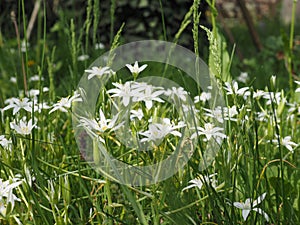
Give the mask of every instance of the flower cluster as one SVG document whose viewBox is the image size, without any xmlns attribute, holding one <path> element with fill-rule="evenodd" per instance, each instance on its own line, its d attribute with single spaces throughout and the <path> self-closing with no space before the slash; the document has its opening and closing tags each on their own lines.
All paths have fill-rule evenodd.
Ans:
<svg viewBox="0 0 300 225">
<path fill-rule="evenodd" d="M 12 211 L 13 210 L 15 205 L 15 201 L 20 201 L 20 199 L 16 197 L 16 196 L 13 192 L 13 190 L 19 186 L 23 181 L 18 178 L 15 178 L 4 181 L 0 177 L 0 215 L 1 213 L 4 217 L 5 216 L 9 213 L 7 210 L 9 204 L 10 206 L 10 211 Z"/>
<path fill-rule="evenodd" d="M 255 211 L 264 216 L 265 220 L 268 221 L 269 221 L 269 217 L 262 209 L 257 207 L 265 198 L 266 197 L 266 193 L 264 193 L 255 200 L 253 202 L 251 198 L 247 198 L 245 202 L 244 203 L 238 202 L 234 202 L 233 205 L 237 208 L 241 209 L 242 210 L 242 214 L 244 221 L 246 221 L 248 216 L 249 216 L 250 212 L 251 211 Z"/>
</svg>

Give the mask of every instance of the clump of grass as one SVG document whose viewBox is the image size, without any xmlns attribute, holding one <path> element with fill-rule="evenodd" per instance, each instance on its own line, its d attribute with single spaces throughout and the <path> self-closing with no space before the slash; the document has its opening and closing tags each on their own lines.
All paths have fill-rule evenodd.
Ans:
<svg viewBox="0 0 300 225">
<path fill-rule="evenodd" d="M 92 118 L 80 118 L 86 130 L 79 135 L 79 144 L 75 141 L 72 120 L 74 109 L 85 101 L 83 92 L 74 92 L 80 74 L 89 69 L 78 60 L 80 50 L 92 55 L 97 50 L 90 50 L 89 35 L 93 20 L 92 44 L 97 42 L 97 31 L 99 16 L 99 1 L 89 0 L 87 4 L 87 17 L 83 27 L 77 32 L 75 20 L 59 22 L 70 25 L 67 30 L 58 31 L 70 39 L 66 53 L 57 50 L 56 45 L 47 45 L 46 28 L 39 30 L 43 39 L 42 59 L 37 67 L 30 67 L 28 62 L 35 53 L 34 42 L 20 55 L 26 59 L 13 65 L 24 69 L 18 70 L 0 59 L 0 66 L 3 76 L 0 80 L 1 90 L 0 104 L 1 110 L 0 137 L 0 224 L 7 224 L 171 224 L 251 224 L 282 223 L 299 224 L 300 197 L 299 188 L 299 112 L 300 106 L 294 97 L 300 90 L 298 81 L 296 89 L 282 90 L 278 89 L 277 78 L 273 76 L 268 86 L 259 90 L 252 86 L 244 75 L 234 80 L 229 73 L 232 60 L 224 47 L 224 42 L 214 21 L 212 31 L 202 26 L 207 33 L 210 43 L 209 67 L 223 94 L 226 105 L 209 105 L 208 100 L 214 96 L 210 89 L 202 90 L 198 87 L 189 93 L 178 88 L 179 84 L 188 89 L 191 83 L 185 74 L 177 68 L 152 62 L 139 63 L 137 72 L 132 65 L 117 71 L 106 69 L 101 72 L 108 80 L 98 99 L 94 127 L 88 128 Z M 94 148 L 92 153 L 79 151 L 77 144 L 93 149 L 93 143 L 86 140 L 101 140 L 112 155 L 130 165 L 151 165 L 172 154 L 181 140 L 185 127 L 190 128 L 189 138 L 198 140 L 193 155 L 185 167 L 173 176 L 159 183 L 138 187 L 121 184 L 95 171 L 89 163 L 100 163 L 98 148 Z M 201 1 L 195 0 L 174 37 L 175 44 L 189 23 L 193 22 L 194 52 L 199 55 L 198 42 L 199 16 L 198 7 Z M 113 52 L 121 43 L 122 30 L 126 28 L 126 24 L 122 25 L 116 35 L 113 34 L 116 2 L 111 1 L 111 54 L 106 65 L 111 66 L 115 60 Z M 137 78 L 144 78 L 154 73 L 160 75 L 159 79 L 167 78 L 173 81 L 168 88 L 159 86 L 143 87 Z M 189 97 L 193 103 L 193 116 L 198 126 L 192 127 L 182 123 L 182 111 Z M 137 151 L 129 148 L 118 139 L 118 134 L 128 135 L 128 140 L 138 140 L 147 147 L 153 147 L 152 151 Z M 69 57 L 68 72 L 64 74 L 70 82 L 57 86 L 59 58 Z M 205 170 L 201 169 L 203 155 L 208 156 L 214 152 L 207 152 L 210 139 L 215 141 L 215 146 L 221 149 Z M 4 39 L 0 54 L 1 58 L 17 59 L 18 55 L 8 54 L 15 46 Z M 129 103 L 120 95 L 119 88 L 126 85 L 137 86 L 130 98 Z M 121 128 L 123 116 L 129 113 L 131 117 L 129 125 L 130 132 Z M 24 1 L 21 1 L 24 33 L 26 32 Z M 144 95 L 149 90 L 156 97 L 147 102 Z M 162 132 L 160 138 L 153 138 L 153 130 Z M 124 111 L 116 115 L 112 109 L 117 106 Z M 10 80 L 12 73 L 25 79 Z M 104 78 L 99 75 L 92 76 L 89 81 Z M 166 102 L 172 98 L 180 108 Z M 163 133 L 160 127 L 169 127 L 168 133 Z M 213 11 L 215 1 L 209 1 Z M 93 73 L 86 71 L 87 76 Z"/>
</svg>

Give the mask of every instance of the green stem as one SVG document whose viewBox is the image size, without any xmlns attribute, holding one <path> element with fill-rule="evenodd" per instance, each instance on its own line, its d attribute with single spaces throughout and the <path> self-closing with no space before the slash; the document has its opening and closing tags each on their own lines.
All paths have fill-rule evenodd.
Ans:
<svg viewBox="0 0 300 225">
<path fill-rule="evenodd" d="M 113 43 L 114 29 L 114 17 L 116 5 L 116 0 L 111 0 L 110 15 L 111 22 L 110 29 L 110 38 L 111 44 Z"/>
<path fill-rule="evenodd" d="M 292 66 L 293 46 L 294 37 L 295 21 L 296 8 L 297 0 L 293 0 L 292 13 L 291 23 L 290 28 L 289 48 L 288 63 L 289 82 L 290 89 L 292 90 L 293 88 L 293 70 Z M 291 93 L 293 93 L 292 91 Z"/>
<path fill-rule="evenodd" d="M 105 189 L 105 191 L 107 199 L 107 210 L 109 215 L 113 215 L 112 205 L 112 201 L 110 187 L 111 185 L 109 180 L 106 180 Z M 113 219 L 110 219 L 109 221 L 109 225 L 113 225 L 114 223 L 113 224 Z"/>
<path fill-rule="evenodd" d="M 129 187 L 125 185 L 121 185 L 121 187 L 127 198 L 131 203 L 133 208 L 137 215 L 139 219 L 140 224 L 144 225 L 148 225 L 148 223 L 144 214 L 144 213 L 143 209 L 141 205 L 134 195 L 130 192 Z"/>
<path fill-rule="evenodd" d="M 164 13 L 163 9 L 162 2 L 163 1 L 159 0 L 161 12 L 162 25 L 164 40 L 167 41 L 166 27 L 165 24 Z"/>
<path fill-rule="evenodd" d="M 96 42 L 98 26 L 99 22 L 100 12 L 100 7 L 99 0 L 94 0 L 93 13 L 93 18 L 94 16 L 93 21 L 93 46 L 95 46 Z"/>
<path fill-rule="evenodd" d="M 26 35 L 24 35 L 25 47 L 26 47 L 25 56 L 25 64 L 24 62 L 23 55 L 21 56 L 22 64 L 23 77 L 24 87 L 25 95 L 28 89 L 27 84 L 27 82 L 28 66 L 28 62 L 27 45 L 27 39 Z M 26 28 L 25 9 L 25 5 L 24 0 L 22 0 L 21 4 L 22 10 L 22 14 L 23 24 L 24 34 L 25 34 L 27 29 Z"/>
<path fill-rule="evenodd" d="M 194 51 L 197 57 L 199 56 L 199 48 L 198 44 L 199 38 L 198 36 L 199 32 L 198 33 L 199 28 L 199 24 L 200 14 L 198 12 L 199 4 L 200 4 L 199 0 L 194 0 L 193 9 L 193 28 L 192 33 L 193 31 L 194 47 Z"/>
</svg>

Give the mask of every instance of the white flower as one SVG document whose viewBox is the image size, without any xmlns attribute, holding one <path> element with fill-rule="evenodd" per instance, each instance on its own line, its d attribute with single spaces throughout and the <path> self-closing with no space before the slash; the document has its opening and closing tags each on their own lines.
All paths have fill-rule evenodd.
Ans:
<svg viewBox="0 0 300 225">
<path fill-rule="evenodd" d="M 289 151 L 293 152 L 293 147 L 299 146 L 296 143 L 291 141 L 291 136 L 287 136 L 285 137 L 284 138 L 280 140 L 280 143 L 281 145 L 286 147 Z M 279 147 L 278 140 L 278 135 L 275 135 L 276 138 L 272 140 L 272 142 L 277 143 L 277 147 Z"/>
<path fill-rule="evenodd" d="M 135 61 L 134 66 L 130 65 L 131 64 L 126 64 L 126 66 L 130 71 L 132 74 L 136 76 L 141 72 L 147 67 L 147 64 L 145 64 L 140 67 L 139 68 L 138 63 L 139 62 Z"/>
<path fill-rule="evenodd" d="M 227 91 L 227 95 L 230 95 L 235 94 L 241 96 L 246 96 L 250 95 L 249 89 L 248 87 L 240 88 L 239 90 L 238 85 L 239 84 L 235 81 L 233 81 L 231 85 L 229 82 L 224 83 L 226 84 L 225 85 L 224 89 Z"/>
<path fill-rule="evenodd" d="M 181 137 L 181 133 L 177 131 L 176 130 L 176 129 L 184 127 L 186 125 L 182 122 L 179 122 L 178 125 L 174 125 L 176 124 L 170 122 L 170 119 L 166 118 L 164 118 L 163 121 L 163 123 L 154 123 L 149 125 L 149 130 L 148 130 L 144 132 L 140 132 L 138 133 L 146 137 L 142 139 L 141 138 L 141 142 L 149 141 L 153 141 L 156 143 L 161 140 L 166 136 L 169 134 L 171 134 L 175 136 Z"/>
<path fill-rule="evenodd" d="M 35 75 L 29 78 L 30 83 L 31 82 L 35 81 L 39 81 L 40 80 L 40 76 L 39 75 Z M 43 79 L 45 78 L 41 77 L 41 81 L 45 80 Z"/>
<path fill-rule="evenodd" d="M 270 79 L 270 82 L 273 86 L 274 88 L 276 85 L 276 75 L 272 75 Z"/>
<path fill-rule="evenodd" d="M 49 90 L 49 88 L 47 87 L 43 87 L 42 91 L 44 92 L 48 92 Z"/>
<path fill-rule="evenodd" d="M 192 112 L 190 113 L 195 114 L 199 112 L 198 108 L 197 110 L 196 107 L 193 105 L 188 105 L 182 104 L 182 108 L 183 112 L 187 113 L 185 112 Z"/>
<path fill-rule="evenodd" d="M 27 124 L 25 121 L 21 120 L 20 119 L 19 124 L 14 123 L 16 122 L 11 122 L 10 125 L 11 129 L 13 129 L 19 134 L 23 135 L 27 135 L 31 134 L 32 129 L 37 126 L 35 125 L 37 124 L 32 124 L 32 119 L 30 119 Z"/>
<path fill-rule="evenodd" d="M 264 96 L 262 97 L 265 99 L 267 99 L 266 105 L 271 105 L 272 103 L 272 102 L 276 104 L 279 104 L 281 100 L 281 93 L 279 92 L 276 93 L 272 92 L 265 92 Z"/>
<path fill-rule="evenodd" d="M 248 217 L 251 210 L 255 211 L 264 216 L 267 221 L 269 221 L 269 218 L 267 214 L 261 209 L 256 207 L 258 205 L 263 201 L 266 195 L 266 193 L 264 193 L 255 200 L 253 202 L 251 206 L 251 202 L 252 200 L 251 198 L 245 199 L 247 200 L 243 203 L 238 202 L 234 202 L 233 205 L 237 208 L 242 209 L 242 215 L 245 222 L 247 218 Z"/>
<path fill-rule="evenodd" d="M 226 135 L 220 132 L 221 131 L 223 131 L 223 128 L 218 127 L 214 127 L 214 125 L 210 123 L 206 123 L 205 122 L 204 127 L 197 127 L 197 133 L 196 131 L 193 135 L 192 133 L 191 139 L 195 138 L 199 135 L 205 135 L 207 140 L 210 140 L 212 137 L 217 138 L 222 138 L 222 139 L 227 137 Z"/>
<path fill-rule="evenodd" d="M 139 110 L 130 110 L 131 116 L 130 114 L 130 119 L 133 120 L 134 118 L 138 118 L 140 121 L 144 116 L 142 109 L 137 109 Z"/>
<path fill-rule="evenodd" d="M 211 100 L 211 93 L 209 92 L 203 92 L 199 95 L 201 96 L 195 96 L 194 98 L 194 102 L 195 104 L 199 102 L 200 101 L 204 103 L 205 102 L 209 100 L 210 98 Z"/>
<path fill-rule="evenodd" d="M 247 82 L 249 79 L 249 77 L 247 72 L 241 72 L 239 76 L 237 77 L 237 81 L 241 82 L 242 83 L 247 83 Z"/>
<path fill-rule="evenodd" d="M 213 173 L 215 174 L 212 174 L 208 176 L 204 175 L 205 176 L 201 175 L 200 174 L 199 178 L 196 178 L 189 181 L 189 183 L 191 183 L 192 184 L 184 188 L 183 189 L 182 191 L 189 189 L 193 187 L 197 187 L 201 190 L 203 186 L 205 183 L 210 184 L 211 184 L 213 188 L 216 188 L 217 184 L 217 179 L 216 181 L 213 177 L 217 175 L 217 173 Z"/>
<path fill-rule="evenodd" d="M 23 109 L 27 111 L 28 112 L 32 112 L 32 104 L 33 104 L 29 99 L 25 97 L 25 98 L 20 99 L 16 98 L 11 98 L 10 101 L 5 101 L 10 103 L 10 104 L 3 108 L 3 111 L 5 111 L 11 108 L 13 108 L 13 115 L 15 115 L 21 109 Z"/>
<path fill-rule="evenodd" d="M 81 99 L 80 94 L 77 94 L 75 91 L 74 94 L 71 98 L 70 96 L 62 98 L 56 103 L 51 107 L 53 107 L 49 112 L 49 114 L 57 110 L 59 110 L 63 112 L 68 112 L 67 108 L 68 109 L 72 107 L 71 106 L 72 102 L 81 101 L 82 101 L 82 97 Z"/>
<path fill-rule="evenodd" d="M 96 43 L 95 46 L 95 50 L 102 49 L 106 48 L 105 47 L 103 43 Z"/>
<path fill-rule="evenodd" d="M 224 118 L 227 120 L 235 121 L 237 120 L 232 117 L 235 117 L 238 113 L 236 106 L 235 105 L 233 106 L 228 108 L 226 107 L 223 108 L 224 113 L 226 117 Z"/>
<path fill-rule="evenodd" d="M 21 52 L 25 53 L 27 51 L 27 47 L 28 49 L 30 45 L 27 41 L 27 44 L 25 40 L 22 40 L 21 45 Z"/>
<path fill-rule="evenodd" d="M 125 107 L 129 104 L 131 97 L 136 95 L 137 91 L 132 90 L 131 86 L 132 82 L 126 82 L 125 84 L 113 83 L 113 84 L 116 88 L 108 90 L 107 93 L 112 93 L 114 94 L 110 97 L 118 97 L 122 98 L 122 102 Z"/>
<path fill-rule="evenodd" d="M 17 83 L 17 78 L 15 77 L 10 77 L 10 82 L 15 83 Z"/>
<path fill-rule="evenodd" d="M 165 102 L 157 96 L 161 95 L 161 94 L 165 93 L 163 92 L 165 91 L 161 90 L 154 91 L 154 87 L 150 85 L 147 85 L 144 91 L 141 91 L 137 94 L 139 95 L 134 95 L 133 101 L 137 102 L 138 101 L 144 101 L 147 109 L 151 109 L 153 105 L 153 101 L 161 102 Z"/>
<path fill-rule="evenodd" d="M 224 117 L 226 116 L 221 107 L 219 106 L 215 107 L 217 108 L 210 110 L 212 109 L 208 109 L 204 108 L 205 111 L 209 113 L 205 113 L 205 115 L 215 119 L 219 122 L 222 123 L 224 122 Z"/>
<path fill-rule="evenodd" d="M 37 112 L 41 113 L 42 109 L 49 109 L 50 107 L 51 106 L 47 106 L 49 105 L 45 102 L 41 103 L 37 104 L 39 105 L 35 105 L 35 110 L 33 111 L 39 111 Z"/>
<path fill-rule="evenodd" d="M 97 135 L 95 132 L 103 133 L 109 130 L 113 131 L 119 129 L 123 124 L 123 122 L 119 124 L 116 127 L 116 123 L 118 116 L 118 114 L 117 114 L 111 119 L 106 119 L 106 118 L 102 110 L 101 109 L 99 110 L 100 118 L 96 119 L 89 119 L 84 117 L 80 117 L 79 122 L 81 123 L 77 126 L 82 127 L 84 127 L 88 132 L 94 136 L 98 136 Z M 99 139 L 103 142 L 105 141 L 101 138 Z"/>
<path fill-rule="evenodd" d="M 287 104 L 289 107 L 288 112 L 290 113 L 294 113 L 297 109 L 297 103 L 295 102 L 293 103 L 287 103 Z"/>
<path fill-rule="evenodd" d="M 107 74 L 109 75 L 110 74 L 115 74 L 114 70 L 113 72 L 109 67 L 98 67 L 94 66 L 93 68 L 92 66 L 92 69 L 85 70 L 86 73 L 89 73 L 88 78 L 89 81 L 91 79 L 95 76 L 103 77 L 102 76 Z"/>
<path fill-rule="evenodd" d="M 23 181 L 19 180 L 18 178 L 14 178 L 9 180 L 3 181 L 4 180 L 0 178 L 0 213 L 4 216 L 6 216 L 7 212 L 6 211 L 7 208 L 6 208 L 9 203 L 11 203 L 11 211 L 13 210 L 15 203 L 15 201 L 20 201 L 20 199 L 16 197 L 13 193 L 13 189 L 14 189 L 20 185 Z"/>
<path fill-rule="evenodd" d="M 266 111 L 261 111 L 263 112 L 256 112 L 257 115 L 256 120 L 263 122 L 261 121 L 263 121 L 267 122 L 268 120 L 269 115 L 268 115 Z"/>
<path fill-rule="evenodd" d="M 30 90 L 25 94 L 29 97 L 34 99 L 38 99 L 36 98 L 40 93 L 41 92 L 37 89 L 32 89 Z"/>
<path fill-rule="evenodd" d="M 188 94 L 182 87 L 176 88 L 177 87 L 172 87 L 172 89 L 169 89 L 163 93 L 166 93 L 164 94 L 171 97 L 174 101 L 176 100 L 175 96 L 177 96 L 177 98 L 183 100 L 181 101 L 186 101 L 186 97 Z"/>
<path fill-rule="evenodd" d="M 257 98 L 263 97 L 265 95 L 265 91 L 261 90 L 255 90 L 257 91 L 253 93 L 253 97 L 254 99 Z"/>
<path fill-rule="evenodd" d="M 0 135 L 0 145 L 5 149 L 6 149 L 10 150 L 11 148 L 12 141 L 11 140 L 7 140 L 4 135 Z"/>
<path fill-rule="evenodd" d="M 84 61 L 88 59 L 89 59 L 89 55 L 82 55 L 78 56 L 77 60 L 80 61 Z"/>
<path fill-rule="evenodd" d="M 145 82 L 131 82 L 131 88 L 136 91 L 138 92 L 142 92 L 146 90 L 147 88 L 151 88 L 156 90 L 156 89 L 160 90 L 164 88 L 159 87 L 155 87 L 152 85 Z"/>
</svg>

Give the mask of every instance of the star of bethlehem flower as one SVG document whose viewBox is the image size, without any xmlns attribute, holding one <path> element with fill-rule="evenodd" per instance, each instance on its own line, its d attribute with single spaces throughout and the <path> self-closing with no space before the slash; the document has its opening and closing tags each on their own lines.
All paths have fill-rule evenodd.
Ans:
<svg viewBox="0 0 300 225">
<path fill-rule="evenodd" d="M 182 107 L 183 112 L 186 112 L 184 113 L 188 112 L 192 112 L 194 114 L 198 113 L 201 111 L 197 109 L 196 108 L 194 105 L 189 105 L 183 104 L 181 105 Z"/>
<path fill-rule="evenodd" d="M 228 107 L 224 107 L 224 114 L 225 118 L 223 119 L 227 120 L 236 121 L 238 120 L 234 118 L 237 114 L 238 116 L 238 112 L 235 104 L 234 106 L 230 107 L 226 108 Z"/>
<path fill-rule="evenodd" d="M 87 132 L 93 136 L 98 136 L 98 134 L 101 134 L 107 131 L 108 130 L 113 131 L 118 129 L 122 126 L 124 122 L 121 123 L 117 125 L 116 124 L 118 118 L 118 114 L 117 114 L 111 119 L 107 119 L 104 114 L 102 110 L 100 108 L 99 112 L 100 118 L 93 119 L 89 119 L 84 117 L 80 117 L 79 122 L 79 127 L 84 127 L 87 131 Z M 103 140 L 100 136 L 100 142 L 101 140 L 104 144 L 104 138 Z"/>
<path fill-rule="evenodd" d="M 181 87 L 171 87 L 173 88 L 169 89 L 163 93 L 165 93 L 165 95 L 169 96 L 175 101 L 177 99 L 184 101 L 186 101 L 186 96 L 189 94 Z"/>
<path fill-rule="evenodd" d="M 112 75 L 116 73 L 108 67 L 98 67 L 94 66 L 94 67 L 91 68 L 93 69 L 88 69 L 84 71 L 87 73 L 89 73 L 88 78 L 88 80 L 92 79 L 95 76 L 102 77 L 104 75 L 108 75 L 112 74 Z"/>
<path fill-rule="evenodd" d="M 257 112 L 255 113 L 256 115 L 255 119 L 258 121 L 264 122 L 262 121 L 267 122 L 269 117 L 269 116 L 267 112 L 265 111 L 261 111 L 263 112 Z"/>
<path fill-rule="evenodd" d="M 203 92 L 199 95 L 201 96 L 195 96 L 194 98 L 194 102 L 195 104 L 201 101 L 201 102 L 205 103 L 207 101 L 211 99 L 211 93 L 209 92 Z"/>
<path fill-rule="evenodd" d="M 88 59 L 89 59 L 89 55 L 83 54 L 85 55 L 82 55 L 78 56 L 77 60 L 80 61 L 84 61 Z"/>
<path fill-rule="evenodd" d="M 11 148 L 12 141 L 7 139 L 6 139 L 4 135 L 0 135 L 0 145 L 5 149 L 6 149 L 10 150 Z"/>
<path fill-rule="evenodd" d="M 193 133 L 191 137 L 191 139 L 195 138 L 199 135 L 204 135 L 206 136 L 206 140 L 209 141 L 212 137 L 216 139 L 217 140 L 221 138 L 222 139 L 227 138 L 227 136 L 219 131 L 223 131 L 223 128 L 217 127 L 210 123 L 206 123 L 205 122 L 204 127 L 197 127 L 197 132 Z"/>
<path fill-rule="evenodd" d="M 266 94 L 266 92 L 262 90 L 257 90 L 253 93 L 253 97 L 254 99 L 262 97 Z"/>
<path fill-rule="evenodd" d="M 281 101 L 281 92 L 275 92 L 277 93 L 271 92 L 265 92 L 264 96 L 262 97 L 267 100 L 266 103 L 266 105 L 271 105 L 272 103 L 272 102 L 276 104 L 279 104 Z"/>
<path fill-rule="evenodd" d="M 51 108 L 46 102 L 42 102 L 44 103 L 40 103 L 36 105 L 35 106 L 34 111 L 38 111 L 40 114 L 43 109 L 46 109 L 44 110 Z"/>
<path fill-rule="evenodd" d="M 10 202 L 11 206 L 11 211 L 13 210 L 15 203 L 15 201 L 20 201 L 20 199 L 15 196 L 13 192 L 14 189 L 20 185 L 23 181 L 17 178 L 15 178 L 4 181 L 0 177 L 0 213 L 5 217 L 8 212 L 7 211 L 7 207 Z"/>
<path fill-rule="evenodd" d="M 232 83 L 226 82 L 225 85 L 224 89 L 227 91 L 227 95 L 231 95 L 235 94 L 239 96 L 246 96 L 250 95 L 249 89 L 248 87 L 244 87 L 239 89 L 238 87 L 238 83 L 236 81 L 232 81 Z"/>
<path fill-rule="evenodd" d="M 37 97 L 40 93 L 41 92 L 37 89 L 31 89 L 25 94 L 29 97 L 35 99 L 37 99 Z"/>
<path fill-rule="evenodd" d="M 253 203 L 251 198 L 245 199 L 247 200 L 243 203 L 239 202 L 234 202 L 233 205 L 237 208 L 242 209 L 242 214 L 244 221 L 246 221 L 248 216 L 249 216 L 250 212 L 251 211 L 255 211 L 264 216 L 267 222 L 268 220 L 269 222 L 269 217 L 261 208 L 255 207 L 258 205 L 265 199 L 266 195 L 266 193 L 264 193 L 255 200 L 254 199 Z"/>
<path fill-rule="evenodd" d="M 163 100 L 159 98 L 159 95 L 163 94 L 164 92 L 161 88 L 153 86 L 143 82 L 142 83 L 136 82 L 131 82 L 129 81 L 124 84 L 114 83 L 113 84 L 116 88 L 111 89 L 107 91 L 107 93 L 112 94 L 111 97 L 117 97 L 121 98 L 122 103 L 125 107 L 129 105 L 131 99 L 133 102 L 144 101 L 147 109 L 151 109 L 153 105 L 153 101 L 164 102 Z"/>
<path fill-rule="evenodd" d="M 141 142 L 152 141 L 157 144 L 160 141 L 164 138 L 169 134 L 171 134 L 175 136 L 181 137 L 181 133 L 175 129 L 178 129 L 183 127 L 186 125 L 182 122 L 179 122 L 176 126 L 173 122 L 172 124 L 169 118 L 164 118 L 162 123 L 153 123 L 149 125 L 149 129 L 147 131 L 143 132 L 139 132 L 140 135 L 145 136 L 145 138 L 143 138 L 142 137 Z"/>
<path fill-rule="evenodd" d="M 220 106 L 215 107 L 217 108 L 212 109 L 208 109 L 204 108 L 204 111 L 208 112 L 206 113 L 205 114 L 205 115 L 215 119 L 219 122 L 222 123 L 224 122 L 224 118 L 226 115 L 225 116 L 224 112 Z"/>
<path fill-rule="evenodd" d="M 23 109 L 28 112 L 32 112 L 32 108 L 33 102 L 29 101 L 29 99 L 25 97 L 26 98 L 17 99 L 19 98 L 12 98 L 6 101 L 8 104 L 7 106 L 2 109 L 5 111 L 9 109 L 13 108 L 13 115 L 14 115 L 22 109 Z"/>
<path fill-rule="evenodd" d="M 291 136 L 287 136 L 283 138 L 282 137 L 280 141 L 280 145 L 281 145 L 285 147 L 290 151 L 292 152 L 294 151 L 294 147 L 297 147 L 298 146 L 295 142 L 291 141 Z M 276 138 L 272 140 L 272 142 L 277 144 L 277 147 L 279 147 L 278 139 L 278 135 L 275 135 Z"/>
<path fill-rule="evenodd" d="M 22 120 L 19 121 L 19 124 L 15 123 L 16 122 L 11 122 L 10 125 L 11 129 L 15 130 L 18 134 L 24 135 L 28 135 L 32 133 L 31 132 L 36 126 L 36 124 L 32 124 L 32 120 L 31 118 L 28 122 L 27 124 L 26 121 Z"/>
<path fill-rule="evenodd" d="M 247 83 L 248 79 L 249 81 L 249 76 L 247 72 L 241 72 L 239 76 L 237 77 L 237 81 L 241 82 L 242 83 Z"/>
<path fill-rule="evenodd" d="M 114 94 L 110 96 L 113 97 L 118 97 L 122 99 L 122 102 L 125 107 L 129 105 L 131 97 L 136 95 L 137 91 L 133 90 L 131 87 L 132 82 L 125 82 L 125 84 L 115 83 L 112 84 L 117 88 L 114 88 L 107 91 L 107 93 L 112 94 Z"/>
<path fill-rule="evenodd" d="M 216 181 L 215 176 L 218 174 L 216 173 L 215 173 L 208 176 L 204 175 L 201 175 L 197 178 L 193 179 L 189 181 L 190 185 L 184 188 L 183 189 L 182 191 L 195 187 L 197 187 L 201 190 L 203 186 L 205 183 L 210 184 L 211 184 L 212 187 L 215 188 L 217 187 L 217 179 Z"/>
<path fill-rule="evenodd" d="M 138 63 L 136 60 L 133 66 L 129 64 L 126 64 L 126 66 L 130 71 L 134 77 L 135 77 L 147 67 L 147 64 L 145 64 L 140 67 L 139 68 Z"/>
<path fill-rule="evenodd" d="M 40 81 L 41 78 L 41 81 L 44 81 L 44 78 L 39 76 L 40 75 L 35 75 L 29 78 L 30 83 L 31 82 L 38 81 Z"/>
<path fill-rule="evenodd" d="M 142 109 L 137 109 L 139 110 L 130 110 L 131 115 L 130 113 L 130 119 L 133 120 L 134 118 L 138 118 L 140 121 L 144 116 Z"/>
<path fill-rule="evenodd" d="M 104 49 L 105 47 L 103 43 L 96 43 L 95 46 L 95 50 Z"/>
<path fill-rule="evenodd" d="M 67 108 L 68 109 L 71 108 L 72 102 L 81 102 L 82 100 L 82 99 L 79 94 L 75 92 L 73 96 L 71 98 L 70 96 L 62 98 L 56 103 L 52 106 L 52 108 L 49 112 L 49 114 L 57 110 L 59 110 L 63 112 L 68 112 Z"/>
<path fill-rule="evenodd" d="M 135 102 L 141 101 L 145 102 L 146 107 L 148 110 L 152 108 L 153 104 L 153 101 L 162 102 L 164 102 L 159 96 L 163 94 L 165 92 L 162 90 L 153 91 L 156 89 L 152 86 L 148 85 L 145 89 L 144 91 L 140 91 L 138 95 L 132 96 L 134 97 L 133 100 Z"/>
<path fill-rule="evenodd" d="M 17 78 L 15 77 L 10 77 L 10 82 L 11 82 L 16 84 L 17 82 Z"/>
</svg>

